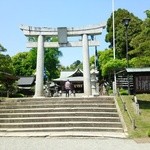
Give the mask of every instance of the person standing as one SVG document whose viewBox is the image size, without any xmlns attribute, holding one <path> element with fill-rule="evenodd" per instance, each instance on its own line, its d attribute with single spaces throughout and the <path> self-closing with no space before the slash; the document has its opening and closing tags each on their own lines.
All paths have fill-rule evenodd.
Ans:
<svg viewBox="0 0 150 150">
<path fill-rule="evenodd" d="M 71 89 L 71 84 L 69 80 L 68 79 L 65 83 L 66 96 L 67 97 L 69 97 L 69 92 Z"/>
</svg>

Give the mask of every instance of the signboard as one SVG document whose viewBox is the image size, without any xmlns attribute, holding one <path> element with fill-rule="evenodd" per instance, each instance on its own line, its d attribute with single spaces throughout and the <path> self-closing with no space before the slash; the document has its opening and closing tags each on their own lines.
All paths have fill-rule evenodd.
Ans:
<svg viewBox="0 0 150 150">
<path fill-rule="evenodd" d="M 135 92 L 138 93 L 150 93 L 150 75 L 134 75 L 134 84 Z"/>
<path fill-rule="evenodd" d="M 67 28 L 65 27 L 59 27 L 58 30 L 58 43 L 61 44 L 66 44 L 68 42 L 67 39 Z"/>
</svg>

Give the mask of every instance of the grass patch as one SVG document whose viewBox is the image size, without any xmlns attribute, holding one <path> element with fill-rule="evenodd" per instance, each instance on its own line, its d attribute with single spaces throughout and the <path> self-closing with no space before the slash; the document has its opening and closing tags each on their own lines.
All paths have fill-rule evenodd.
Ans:
<svg viewBox="0 0 150 150">
<path fill-rule="evenodd" d="M 137 97 L 140 109 L 140 115 L 136 114 L 136 112 L 133 103 L 133 99 L 132 101 L 133 96 L 129 95 L 126 95 L 122 96 L 123 100 L 126 104 L 127 109 L 131 115 L 132 118 L 135 119 L 135 123 L 136 127 L 135 129 L 132 128 L 132 124 L 130 120 L 126 111 L 123 111 L 123 106 L 121 101 L 119 97 L 117 98 L 118 102 L 119 105 L 128 130 L 129 137 L 136 138 L 146 137 L 150 137 L 150 94 L 140 94 L 135 96 L 137 96 Z"/>
</svg>

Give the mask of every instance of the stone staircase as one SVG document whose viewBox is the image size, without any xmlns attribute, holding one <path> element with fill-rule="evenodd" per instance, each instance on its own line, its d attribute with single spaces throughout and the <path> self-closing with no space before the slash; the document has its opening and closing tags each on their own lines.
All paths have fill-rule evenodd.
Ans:
<svg viewBox="0 0 150 150">
<path fill-rule="evenodd" d="M 11 99 L 0 102 L 0 136 L 8 135 L 12 136 L 16 135 L 17 136 L 21 135 L 24 136 L 28 135 L 33 136 L 76 136 L 99 136 L 112 135 L 116 136 L 119 135 L 123 135 L 124 133 L 123 127 L 116 107 L 115 102 L 113 97 L 79 98 L 61 98 L 43 98 L 42 99 L 30 98 Z"/>
</svg>

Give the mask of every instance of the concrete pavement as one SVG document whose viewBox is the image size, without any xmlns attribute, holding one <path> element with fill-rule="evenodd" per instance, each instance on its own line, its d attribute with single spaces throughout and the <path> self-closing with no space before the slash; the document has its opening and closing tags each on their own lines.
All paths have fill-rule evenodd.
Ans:
<svg viewBox="0 0 150 150">
<path fill-rule="evenodd" d="M 0 137 L 0 150 L 114 150 L 149 150 L 150 148 L 150 142 L 148 143 L 138 143 L 135 141 L 131 139 L 113 138 L 106 137 L 90 138 L 87 137 L 87 138 L 64 137 Z"/>
</svg>

